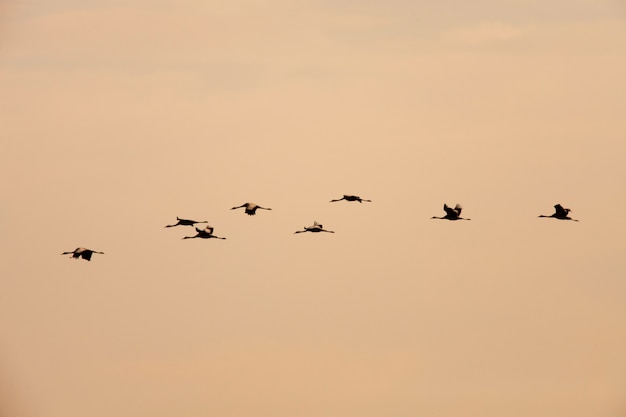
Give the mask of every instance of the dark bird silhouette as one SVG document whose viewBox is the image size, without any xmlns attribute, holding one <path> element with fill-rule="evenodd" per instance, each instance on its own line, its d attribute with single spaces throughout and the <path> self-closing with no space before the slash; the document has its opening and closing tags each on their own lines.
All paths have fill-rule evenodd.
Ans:
<svg viewBox="0 0 626 417">
<path fill-rule="evenodd" d="M 72 254 L 72 258 L 77 259 L 81 257 L 86 260 L 90 261 L 92 256 L 94 253 L 99 254 L 104 254 L 103 252 L 99 252 L 84 248 L 80 247 L 72 251 L 67 252 L 63 252 L 62 255 Z"/>
<path fill-rule="evenodd" d="M 343 200 L 350 201 L 357 201 L 360 203 L 364 202 L 362 201 L 371 202 L 371 200 L 363 199 L 358 196 L 352 195 L 343 195 L 343 197 L 339 199 L 330 200 L 330 202 L 335 202 Z"/>
<path fill-rule="evenodd" d="M 293 233 L 297 233 L 310 232 L 316 233 L 320 232 L 335 233 L 334 231 L 331 231 L 323 229 L 323 225 L 318 223 L 316 220 L 313 225 L 314 226 L 304 227 L 304 230 L 300 230 Z"/>
<path fill-rule="evenodd" d="M 571 210 L 567 208 L 562 207 L 559 203 L 554 206 L 556 212 L 551 215 L 540 215 L 537 217 L 555 218 L 561 220 L 565 220 L 578 221 L 578 220 L 570 218 L 568 215 Z"/>
<path fill-rule="evenodd" d="M 430 218 L 432 219 L 436 219 L 459 220 L 472 220 L 470 219 L 460 217 L 462 209 L 461 205 L 459 204 L 455 204 L 457 205 L 453 208 L 450 207 L 446 205 L 448 204 L 444 204 L 444 210 L 446 213 L 446 215 L 442 217 L 438 217 L 434 216 Z"/>
<path fill-rule="evenodd" d="M 265 208 L 260 206 L 256 204 L 247 202 L 247 203 L 240 205 L 242 206 L 237 206 L 230 209 L 232 210 L 245 207 L 245 213 L 251 216 L 256 214 L 256 210 L 258 209 L 269 210 L 273 210 L 270 208 Z"/>
<path fill-rule="evenodd" d="M 181 238 L 184 239 L 198 238 L 207 239 L 213 238 L 222 239 L 227 239 L 224 237 L 219 237 L 215 235 L 213 235 L 214 228 L 211 226 L 207 226 L 203 229 L 201 229 L 197 227 L 194 229 L 198 232 L 195 236 L 188 236 Z"/>
<path fill-rule="evenodd" d="M 178 222 L 176 224 L 168 225 L 165 226 L 166 228 L 173 227 L 181 225 L 186 226 L 194 226 L 195 224 L 202 223 L 209 223 L 206 221 L 199 221 L 184 219 L 182 219 L 177 216 L 177 218 Z"/>
</svg>

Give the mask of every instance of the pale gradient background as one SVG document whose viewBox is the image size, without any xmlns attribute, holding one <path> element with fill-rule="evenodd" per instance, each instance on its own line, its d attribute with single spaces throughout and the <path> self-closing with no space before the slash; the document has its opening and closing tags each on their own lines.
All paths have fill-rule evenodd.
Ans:
<svg viewBox="0 0 626 417">
<path fill-rule="evenodd" d="M 626 415 L 626 163 L 626 3 L 606 0 L 433 1 L 419 0 L 202 1 L 156 0 L 0 1 L 0 223 L 0 411 L 2 417 L 460 417 L 622 417 Z M 165 229 L 177 216 L 208 220 L 226 241 L 181 240 L 192 228 Z M 444 202 L 462 204 L 471 222 L 437 222 Z M 58 255 L 79 245 L 106 252 L 88 263 Z M 551 213 L 555 202 L 570 207 L 578 223 L 536 218 Z M 274 208 L 251 218 L 228 208 L 248 201 Z M 337 234 L 292 234 L 317 219 Z M 369 204 L 327 202 L 349 192 L 375 201 Z"/>
</svg>

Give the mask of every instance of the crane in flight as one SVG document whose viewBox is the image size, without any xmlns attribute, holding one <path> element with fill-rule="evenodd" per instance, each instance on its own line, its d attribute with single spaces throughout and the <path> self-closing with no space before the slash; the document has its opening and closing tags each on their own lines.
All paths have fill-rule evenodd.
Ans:
<svg viewBox="0 0 626 417">
<path fill-rule="evenodd" d="M 78 247 L 80 248 L 77 248 L 73 251 L 64 252 L 60 255 L 63 255 L 72 254 L 72 258 L 75 259 L 82 258 L 88 261 L 90 261 L 92 256 L 94 253 L 99 254 L 105 254 L 102 252 L 100 252 L 88 249 L 82 247 Z"/>
<path fill-rule="evenodd" d="M 267 210 L 271 210 L 273 209 L 269 208 L 262 207 L 254 203 L 250 203 L 248 202 L 239 206 L 233 207 L 230 209 L 233 210 L 240 208 L 245 208 L 245 213 L 251 216 L 256 214 L 256 210 L 258 209 Z"/>
<path fill-rule="evenodd" d="M 444 210 L 446 213 L 446 215 L 442 217 L 438 217 L 434 216 L 430 218 L 432 219 L 436 219 L 459 220 L 472 220 L 470 219 L 460 217 L 462 209 L 461 205 L 459 204 L 455 204 L 457 205 L 453 208 L 450 207 L 446 204 L 444 204 Z"/>
<path fill-rule="evenodd" d="M 569 220 L 578 222 L 579 220 L 574 219 L 570 218 L 568 214 L 571 210 L 569 208 L 565 208 L 560 204 L 556 204 L 554 207 L 556 212 L 551 215 L 540 215 L 537 217 L 554 218 L 561 220 Z"/>
<path fill-rule="evenodd" d="M 333 231 L 323 229 L 323 225 L 318 223 L 316 220 L 313 225 L 308 227 L 304 227 L 304 230 L 299 230 L 293 233 L 299 233 L 310 232 L 317 233 L 319 232 L 336 233 Z"/>
<path fill-rule="evenodd" d="M 168 225 L 165 226 L 166 228 L 173 227 L 181 225 L 186 226 L 194 226 L 195 224 L 202 223 L 209 223 L 206 221 L 198 221 L 179 218 L 177 215 L 177 222 L 176 224 Z"/>
<path fill-rule="evenodd" d="M 363 199 L 361 197 L 353 195 L 343 195 L 343 197 L 339 199 L 330 200 L 330 202 L 335 202 L 344 200 L 349 201 L 357 201 L 360 203 L 364 202 L 363 201 L 367 202 L 371 202 L 371 200 Z"/>
<path fill-rule="evenodd" d="M 201 229 L 197 227 L 195 229 L 198 233 L 194 236 L 188 236 L 181 238 L 184 239 L 188 239 L 197 238 L 208 239 L 212 238 L 223 239 L 227 239 L 224 237 L 219 237 L 213 234 L 214 228 L 215 227 L 209 226 L 208 225 L 203 229 Z"/>
</svg>

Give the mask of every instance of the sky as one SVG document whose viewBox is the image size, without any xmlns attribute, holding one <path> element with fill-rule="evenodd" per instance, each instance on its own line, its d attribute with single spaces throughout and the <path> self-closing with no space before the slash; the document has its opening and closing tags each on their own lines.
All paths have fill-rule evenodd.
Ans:
<svg viewBox="0 0 626 417">
<path fill-rule="evenodd" d="M 243 0 L 239 2 L 175 0 L 0 0 L 0 186 L 0 417 L 168 417 L 172 416 L 343 417 L 475 416 L 488 417 L 622 417 L 626 412 L 626 295 L 625 218 L 615 211 L 625 205 L 626 4 L 610 0 L 409 1 L 401 0 Z M 181 239 L 196 234 L 191 227 L 163 228 L 179 217 L 208 221 L 225 240 Z M 462 204 L 465 221 L 431 220 L 443 214 L 443 204 Z M 538 218 L 559 203 L 570 209 L 575 222 Z M 103 252 L 88 262 L 59 255 L 80 246 Z M 273 209 L 251 216 L 230 208 L 250 201 Z M 335 234 L 293 233 L 318 221 Z M 359 195 L 372 203 L 328 202 L 345 194 Z"/>
</svg>

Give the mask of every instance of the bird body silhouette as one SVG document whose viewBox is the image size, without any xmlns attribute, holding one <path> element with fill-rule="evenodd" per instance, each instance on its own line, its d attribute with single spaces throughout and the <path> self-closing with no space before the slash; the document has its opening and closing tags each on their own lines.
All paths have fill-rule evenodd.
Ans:
<svg viewBox="0 0 626 417">
<path fill-rule="evenodd" d="M 73 250 L 75 251 L 64 252 L 60 255 L 63 255 L 72 254 L 72 258 L 75 259 L 82 258 L 88 261 L 90 261 L 92 256 L 94 253 L 99 254 L 105 254 L 102 252 L 95 251 L 81 247 L 80 247 Z"/>
<path fill-rule="evenodd" d="M 335 233 L 334 231 L 331 231 L 323 229 L 323 225 L 318 223 L 316 220 L 313 225 L 314 226 L 304 227 L 304 230 L 300 230 L 293 233 L 298 233 L 311 232 L 316 233 L 320 232 Z"/>
<path fill-rule="evenodd" d="M 371 200 L 363 199 L 358 196 L 352 195 L 343 195 L 343 197 L 339 199 L 330 200 L 330 202 L 335 202 L 344 200 L 349 201 L 357 201 L 360 203 L 364 202 L 362 201 L 371 202 Z"/>
<path fill-rule="evenodd" d="M 224 237 L 219 237 L 213 234 L 214 228 L 211 226 L 207 226 L 203 229 L 201 229 L 197 227 L 195 229 L 198 233 L 194 236 L 188 236 L 181 238 L 184 239 L 198 238 L 207 239 L 213 238 L 222 239 L 227 239 Z"/>
<path fill-rule="evenodd" d="M 177 215 L 177 221 L 179 221 L 175 224 L 165 226 L 166 228 L 173 227 L 181 225 L 186 226 L 194 226 L 195 224 L 202 223 L 209 223 L 206 221 L 198 221 L 179 218 Z"/>
<path fill-rule="evenodd" d="M 565 208 L 561 205 L 557 203 L 554 207 L 556 212 L 551 215 L 540 215 L 537 217 L 555 218 L 561 220 L 569 220 L 578 222 L 578 220 L 570 218 L 568 215 L 571 210 L 569 208 Z"/>
<path fill-rule="evenodd" d="M 270 208 L 265 208 L 258 205 L 254 203 L 250 203 L 248 202 L 239 206 L 233 207 L 230 209 L 232 210 L 240 208 L 245 208 L 245 213 L 251 216 L 256 214 L 256 210 L 258 209 L 269 210 L 273 210 Z"/>
<path fill-rule="evenodd" d="M 457 205 L 453 208 L 450 207 L 446 204 L 444 204 L 444 210 L 446 213 L 446 215 L 442 217 L 438 217 L 434 216 L 430 218 L 432 219 L 436 219 L 459 220 L 472 220 L 470 219 L 460 217 L 462 209 L 461 205 L 459 204 L 455 204 Z"/>
</svg>

